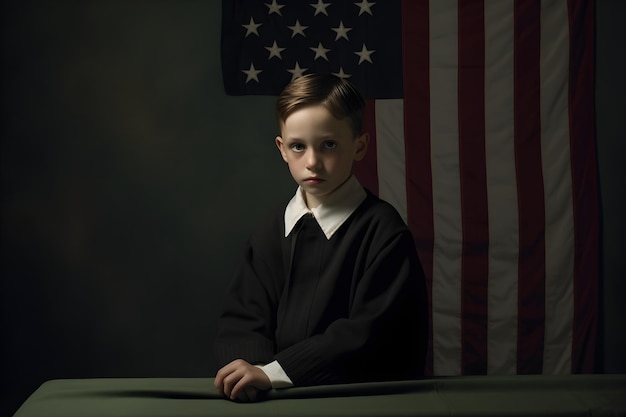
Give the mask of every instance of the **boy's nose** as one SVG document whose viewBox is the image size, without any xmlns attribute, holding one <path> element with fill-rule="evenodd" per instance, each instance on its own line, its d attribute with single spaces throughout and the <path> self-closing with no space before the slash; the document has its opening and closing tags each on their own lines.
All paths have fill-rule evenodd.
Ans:
<svg viewBox="0 0 626 417">
<path fill-rule="evenodd" d="M 308 153 L 306 161 L 306 168 L 312 170 L 319 168 L 320 160 L 319 156 L 315 150 L 310 150 Z"/>
</svg>

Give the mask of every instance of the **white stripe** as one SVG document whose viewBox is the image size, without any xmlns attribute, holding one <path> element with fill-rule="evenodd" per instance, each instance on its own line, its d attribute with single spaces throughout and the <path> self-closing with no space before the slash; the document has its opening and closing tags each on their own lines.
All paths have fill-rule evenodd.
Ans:
<svg viewBox="0 0 626 417">
<path fill-rule="evenodd" d="M 558 374 L 571 373 L 571 356 L 573 316 L 574 234 L 573 205 L 570 157 L 568 101 L 569 27 L 567 2 L 559 0 L 550 0 L 541 2 L 541 59 L 540 63 L 541 93 L 541 128 L 542 164 L 544 181 L 546 226 L 545 237 L 546 278 L 544 367 L 542 371 L 546 374 Z"/>
<path fill-rule="evenodd" d="M 392 100 L 376 100 L 375 105 L 376 140 L 378 172 L 379 196 L 394 206 L 398 211 L 406 223 L 407 219 L 406 180 L 404 133 L 403 110 L 403 99 L 394 99 Z"/>
<path fill-rule="evenodd" d="M 433 371 L 435 375 L 461 375 L 461 247 L 462 243 L 458 137 L 458 75 L 457 65 L 458 35 L 457 0 L 431 0 L 429 8 L 430 30 L 430 98 L 431 124 L 431 155 L 433 190 L 434 235 L 432 301 L 433 309 Z"/>
<path fill-rule="evenodd" d="M 517 370 L 517 319 L 518 295 L 517 291 L 519 240 L 518 215 L 514 141 L 514 80 L 513 76 L 514 60 L 514 2 L 492 1 L 485 1 L 485 138 L 489 231 L 488 318 L 488 355 L 487 374 L 515 374 Z"/>
</svg>

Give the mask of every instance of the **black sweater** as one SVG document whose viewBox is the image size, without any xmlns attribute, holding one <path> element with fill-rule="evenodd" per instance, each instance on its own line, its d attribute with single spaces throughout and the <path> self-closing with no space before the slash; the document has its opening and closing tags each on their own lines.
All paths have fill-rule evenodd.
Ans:
<svg viewBox="0 0 626 417">
<path fill-rule="evenodd" d="M 237 358 L 256 364 L 266 364 L 276 359 L 296 386 L 414 378 L 422 374 L 427 342 L 427 303 L 425 279 L 416 253 L 412 236 L 401 218 L 391 205 L 368 193 L 366 198 L 350 217 L 328 241 L 314 219 L 302 218 L 288 237 L 284 237 L 284 209 L 276 213 L 251 235 L 246 245 L 244 256 L 224 299 L 224 309 L 219 319 L 215 350 L 217 363 L 220 367 Z"/>
</svg>

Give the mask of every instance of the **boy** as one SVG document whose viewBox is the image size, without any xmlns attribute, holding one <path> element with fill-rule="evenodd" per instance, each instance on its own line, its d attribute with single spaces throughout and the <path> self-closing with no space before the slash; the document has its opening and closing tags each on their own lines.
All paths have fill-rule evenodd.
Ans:
<svg viewBox="0 0 626 417">
<path fill-rule="evenodd" d="M 274 141 L 299 188 L 289 203 L 252 234 L 247 243 L 244 256 L 224 301 L 224 309 L 219 321 L 215 349 L 219 370 L 214 380 L 217 390 L 231 400 L 256 401 L 258 391 L 294 386 L 406 379 L 422 374 L 427 340 L 427 305 L 425 281 L 410 232 L 394 208 L 364 189 L 352 174 L 352 163 L 362 159 L 366 153 L 369 135 L 362 132 L 364 101 L 352 84 L 333 75 L 307 75 L 291 82 L 277 99 L 277 111 L 280 134 Z"/>
</svg>

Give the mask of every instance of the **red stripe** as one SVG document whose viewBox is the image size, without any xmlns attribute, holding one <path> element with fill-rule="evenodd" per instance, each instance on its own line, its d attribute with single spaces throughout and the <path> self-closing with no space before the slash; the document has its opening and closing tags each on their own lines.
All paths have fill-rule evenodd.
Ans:
<svg viewBox="0 0 626 417">
<path fill-rule="evenodd" d="M 458 94 L 459 152 L 462 223 L 461 303 L 462 311 L 462 374 L 487 374 L 488 255 L 489 237 L 486 167 L 484 97 L 485 85 L 484 62 L 485 57 L 484 12 L 484 1 L 460 0 L 458 22 Z"/>
<path fill-rule="evenodd" d="M 515 0 L 515 47 L 514 102 L 516 174 L 517 174 L 520 247 L 518 270 L 518 341 L 517 374 L 542 374 L 543 363 L 545 303 L 545 219 L 543 178 L 541 158 L 540 81 L 540 27 L 541 3 L 534 0 Z"/>
<path fill-rule="evenodd" d="M 595 153 L 594 98 L 594 1 L 569 0 L 570 40 L 570 78 L 569 89 L 570 143 L 572 167 L 575 254 L 574 267 L 574 315 L 572 357 L 572 373 L 591 373 L 597 371 L 596 344 L 598 328 L 599 280 L 599 218 L 596 159 Z"/>
<path fill-rule="evenodd" d="M 367 152 L 363 160 L 356 162 L 353 167 L 353 172 L 363 186 L 378 196 L 379 189 L 378 182 L 377 159 L 375 104 L 375 100 L 367 100 L 366 105 L 363 130 L 369 133 L 370 138 Z"/>
<path fill-rule="evenodd" d="M 414 236 L 422 265 L 427 278 L 429 290 L 429 300 L 432 300 L 433 254 L 434 235 L 432 177 L 430 155 L 430 142 L 429 35 L 429 7 L 427 1 L 402 0 L 403 34 L 404 112 L 407 202 L 408 224 Z M 432 375 L 433 362 L 432 357 L 432 313 L 429 319 L 429 346 L 426 367 L 426 375 Z M 431 304 L 429 311 L 433 312 Z"/>
</svg>

